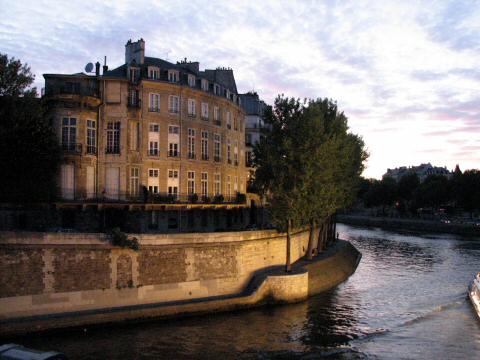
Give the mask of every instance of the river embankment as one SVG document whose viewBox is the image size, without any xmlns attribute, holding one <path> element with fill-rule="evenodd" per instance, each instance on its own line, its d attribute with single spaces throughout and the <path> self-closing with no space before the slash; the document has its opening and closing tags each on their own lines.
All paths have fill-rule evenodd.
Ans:
<svg viewBox="0 0 480 360">
<path fill-rule="evenodd" d="M 450 223 L 437 220 L 431 220 L 408 218 L 401 218 L 379 217 L 348 214 L 350 215 L 340 214 L 337 217 L 337 221 L 349 225 L 368 227 L 377 227 L 386 229 L 419 232 L 444 233 L 455 234 L 465 236 L 476 236 L 480 237 L 480 226 L 476 226 L 472 224 Z"/>
<path fill-rule="evenodd" d="M 247 308 L 270 304 L 300 302 L 313 295 L 333 287 L 344 281 L 355 271 L 361 255 L 350 243 L 338 240 L 312 262 L 303 262 L 308 243 L 309 231 L 301 230 L 292 234 L 291 251 L 293 271 L 287 274 L 283 271 L 286 249 L 286 235 L 271 230 L 237 232 L 174 234 L 136 234 L 141 248 L 137 251 L 115 247 L 106 241 L 104 234 L 21 233 L 7 232 L 0 233 L 0 335 L 20 334 L 29 332 L 130 321 L 186 316 Z"/>
</svg>

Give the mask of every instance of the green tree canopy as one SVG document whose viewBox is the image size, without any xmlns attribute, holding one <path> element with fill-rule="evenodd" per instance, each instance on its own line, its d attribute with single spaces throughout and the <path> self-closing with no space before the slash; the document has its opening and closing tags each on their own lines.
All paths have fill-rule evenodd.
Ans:
<svg viewBox="0 0 480 360">
<path fill-rule="evenodd" d="M 0 201 L 19 202 L 44 201 L 52 199 L 55 191 L 55 175 L 57 171 L 60 153 L 57 139 L 52 128 L 46 120 L 41 102 L 36 96 L 36 90 L 27 88 L 32 84 L 34 77 L 27 66 L 22 66 L 19 60 L 8 59 L 7 55 L 0 54 L 0 161 L 4 170 L 0 179 Z"/>
</svg>

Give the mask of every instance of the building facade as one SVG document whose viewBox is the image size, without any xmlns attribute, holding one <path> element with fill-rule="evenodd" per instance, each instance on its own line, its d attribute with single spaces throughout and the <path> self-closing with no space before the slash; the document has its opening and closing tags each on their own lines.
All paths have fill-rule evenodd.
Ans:
<svg viewBox="0 0 480 360">
<path fill-rule="evenodd" d="M 101 75 L 98 61 L 95 67 L 95 75 L 81 73 L 72 75 L 45 74 L 44 98 L 49 110 L 49 115 L 63 150 L 63 159 L 58 177 L 58 192 L 62 203 L 102 203 L 102 206 L 124 204 L 147 204 L 151 211 L 175 211 L 184 209 L 187 204 L 206 209 L 231 207 L 236 209 L 246 206 L 245 117 L 232 70 L 227 68 L 200 71 L 198 62 L 181 61 L 174 64 L 161 59 L 145 56 L 145 42 L 141 39 L 135 42 L 128 41 L 125 47 L 125 63 L 110 71 L 105 64 Z"/>
<path fill-rule="evenodd" d="M 263 100 L 261 100 L 256 92 L 250 92 L 240 95 L 241 105 L 245 112 L 245 162 L 247 169 L 247 183 L 254 171 L 252 167 L 253 153 L 253 145 L 259 142 L 262 135 L 262 130 L 264 127 L 263 115 L 266 107 L 267 106 Z"/>
</svg>

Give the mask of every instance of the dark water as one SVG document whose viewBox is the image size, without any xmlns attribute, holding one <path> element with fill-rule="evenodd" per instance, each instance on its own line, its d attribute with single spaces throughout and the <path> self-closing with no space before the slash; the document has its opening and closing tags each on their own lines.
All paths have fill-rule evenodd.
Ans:
<svg viewBox="0 0 480 360">
<path fill-rule="evenodd" d="M 356 272 L 348 281 L 331 291 L 299 304 L 243 311 L 233 313 L 104 329 L 99 329 L 62 334 L 36 336 L 20 339 L 24 345 L 42 349 L 53 349 L 64 352 L 72 359 L 189 359 L 193 358 L 284 359 L 314 359 L 318 358 L 347 359 L 480 359 L 480 322 L 476 317 L 466 297 L 467 285 L 475 273 L 480 270 L 480 242 L 451 235 L 424 235 L 420 236 L 390 232 L 377 229 L 369 230 L 340 225 L 338 229 L 342 238 L 349 240 L 363 253 L 363 258 Z"/>
</svg>

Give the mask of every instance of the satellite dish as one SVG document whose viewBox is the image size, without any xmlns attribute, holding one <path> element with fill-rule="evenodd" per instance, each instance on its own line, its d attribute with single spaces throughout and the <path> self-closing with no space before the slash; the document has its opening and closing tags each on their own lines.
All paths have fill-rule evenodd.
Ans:
<svg viewBox="0 0 480 360">
<path fill-rule="evenodd" d="M 85 70 L 87 73 L 91 73 L 94 67 L 93 63 L 89 62 L 91 63 L 89 63 L 85 66 Z"/>
</svg>

